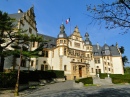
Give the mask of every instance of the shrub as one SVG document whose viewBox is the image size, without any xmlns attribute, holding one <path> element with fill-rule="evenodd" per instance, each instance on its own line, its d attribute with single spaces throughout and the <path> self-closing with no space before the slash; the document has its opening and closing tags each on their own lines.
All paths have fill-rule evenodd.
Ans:
<svg viewBox="0 0 130 97">
<path fill-rule="evenodd" d="M 16 82 L 17 75 L 14 73 L 7 73 L 1 72 L 0 75 L 0 86 L 1 88 L 14 87 Z"/>
<path fill-rule="evenodd" d="M 19 84 L 28 84 L 29 80 L 28 77 L 29 79 L 29 73 L 28 72 L 20 71 L 19 82 Z"/>
<path fill-rule="evenodd" d="M 130 74 L 124 74 L 126 75 L 118 74 L 110 74 L 110 78 L 112 78 L 112 82 L 115 84 L 120 83 L 130 83 Z M 100 74 L 100 78 L 104 78 L 108 76 L 106 75 L 108 74 L 102 73 Z"/>
<path fill-rule="evenodd" d="M 77 83 L 81 82 L 85 85 L 86 84 L 93 84 L 93 80 L 92 77 L 87 77 L 89 78 L 84 78 L 74 81 Z"/>
<path fill-rule="evenodd" d="M 64 78 L 64 71 L 58 70 L 48 70 L 48 72 L 52 72 L 52 77 L 55 78 Z"/>
<path fill-rule="evenodd" d="M 41 79 L 52 80 L 52 78 L 64 78 L 64 71 L 56 70 L 52 70 L 42 71 L 36 70 L 38 71 L 30 71 L 29 74 L 29 81 L 39 81 Z"/>
<path fill-rule="evenodd" d="M 112 83 L 116 84 L 121 83 L 130 83 L 130 79 L 118 78 L 112 78 Z"/>
<path fill-rule="evenodd" d="M 99 76 L 101 79 L 106 79 L 104 78 L 108 76 L 107 73 L 100 73 Z"/>
</svg>

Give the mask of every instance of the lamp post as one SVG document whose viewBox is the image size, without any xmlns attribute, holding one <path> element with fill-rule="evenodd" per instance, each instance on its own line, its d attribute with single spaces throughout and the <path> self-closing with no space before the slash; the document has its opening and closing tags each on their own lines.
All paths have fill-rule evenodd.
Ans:
<svg viewBox="0 0 130 97">
<path fill-rule="evenodd" d="M 20 62 L 18 68 L 17 79 L 15 87 L 14 96 L 19 96 L 19 81 L 20 69 L 22 58 L 22 54 L 23 46 L 22 44 L 20 51 Z"/>
</svg>

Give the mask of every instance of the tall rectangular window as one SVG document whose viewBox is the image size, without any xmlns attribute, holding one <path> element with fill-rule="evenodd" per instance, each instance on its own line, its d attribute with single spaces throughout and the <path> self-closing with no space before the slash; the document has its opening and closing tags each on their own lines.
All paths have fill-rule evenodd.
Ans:
<svg viewBox="0 0 130 97">
<path fill-rule="evenodd" d="M 32 30 L 33 29 L 29 28 L 29 33 L 32 34 Z"/>
<path fill-rule="evenodd" d="M 26 67 L 26 61 L 24 60 L 21 61 L 21 66 L 24 67 Z"/>
<path fill-rule="evenodd" d="M 66 55 L 66 48 L 64 48 L 64 55 Z"/>
<path fill-rule="evenodd" d="M 67 65 L 64 65 L 64 71 L 67 71 Z"/>
<path fill-rule="evenodd" d="M 92 72 L 93 73 L 94 73 L 93 68 L 91 68 Z"/>
<path fill-rule="evenodd" d="M 35 65 L 34 64 L 34 60 L 31 60 L 31 66 Z"/>
<path fill-rule="evenodd" d="M 35 47 L 35 42 L 32 42 L 32 46 Z"/>
<path fill-rule="evenodd" d="M 100 63 L 100 59 L 98 59 L 98 63 Z"/>
</svg>

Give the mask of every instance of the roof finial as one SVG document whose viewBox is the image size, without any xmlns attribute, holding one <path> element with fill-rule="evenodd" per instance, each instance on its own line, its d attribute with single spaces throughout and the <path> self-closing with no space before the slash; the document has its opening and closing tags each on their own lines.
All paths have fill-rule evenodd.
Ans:
<svg viewBox="0 0 130 97">
<path fill-rule="evenodd" d="M 104 37 L 105 45 L 106 43 L 106 38 Z"/>
<path fill-rule="evenodd" d="M 62 25 L 63 23 L 63 16 L 62 18 Z"/>
<path fill-rule="evenodd" d="M 116 41 L 116 46 L 118 49 L 118 43 Z"/>
</svg>

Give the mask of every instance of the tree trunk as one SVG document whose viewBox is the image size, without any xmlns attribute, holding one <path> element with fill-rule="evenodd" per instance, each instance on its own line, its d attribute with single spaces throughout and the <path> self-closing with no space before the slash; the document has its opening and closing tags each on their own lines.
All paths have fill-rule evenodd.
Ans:
<svg viewBox="0 0 130 97">
<path fill-rule="evenodd" d="M 13 72 L 15 70 L 16 64 L 16 58 L 13 54 Z"/>
<path fill-rule="evenodd" d="M 5 59 L 3 55 L 1 55 L 0 58 L 0 72 L 3 72 L 4 70 L 4 61 Z"/>
</svg>

